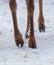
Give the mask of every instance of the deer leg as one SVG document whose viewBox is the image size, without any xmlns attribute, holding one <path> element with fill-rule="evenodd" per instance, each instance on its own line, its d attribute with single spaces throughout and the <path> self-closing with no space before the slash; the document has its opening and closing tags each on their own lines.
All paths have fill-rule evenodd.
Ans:
<svg viewBox="0 0 54 65">
<path fill-rule="evenodd" d="M 16 44 L 19 48 L 19 44 L 21 44 L 21 48 L 23 45 L 23 41 L 22 36 L 18 28 L 17 21 L 16 13 L 17 7 L 16 0 L 10 0 L 10 3 L 9 4 L 12 16 L 13 20 L 14 30 L 14 35 Z"/>
<path fill-rule="evenodd" d="M 25 36 L 27 38 L 29 38 L 29 33 L 28 35 L 30 28 L 30 17 L 28 13 L 28 6 L 29 0 L 26 0 L 27 10 L 27 26 Z"/>
<path fill-rule="evenodd" d="M 30 26 L 30 18 L 28 13 L 27 15 L 27 26 L 25 36 L 27 38 L 29 38 Z"/>
<path fill-rule="evenodd" d="M 34 48 L 36 48 L 36 43 L 34 33 L 34 26 L 33 21 L 34 17 L 33 19 L 34 15 L 34 0 L 29 0 L 28 8 L 29 6 L 28 11 L 30 18 L 30 32 L 29 43 L 29 47 Z"/>
<path fill-rule="evenodd" d="M 43 5 L 42 0 L 39 0 L 39 13 L 38 24 L 39 31 L 42 32 L 42 31 L 45 32 L 45 25 L 44 21 L 43 10 L 42 11 L 43 7 L 42 9 Z"/>
</svg>

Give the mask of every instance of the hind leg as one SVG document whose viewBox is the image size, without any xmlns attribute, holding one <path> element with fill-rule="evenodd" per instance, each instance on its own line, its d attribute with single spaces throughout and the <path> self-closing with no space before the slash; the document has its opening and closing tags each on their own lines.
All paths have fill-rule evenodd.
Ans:
<svg viewBox="0 0 54 65">
<path fill-rule="evenodd" d="M 25 36 L 27 38 L 29 38 L 29 34 L 30 28 L 30 15 L 28 13 L 28 8 L 29 0 L 26 0 L 27 12 L 27 26 Z"/>
<path fill-rule="evenodd" d="M 42 8 L 43 10 L 42 6 L 43 8 L 42 4 L 43 6 L 42 0 L 39 0 L 39 13 L 38 24 L 39 31 L 42 32 L 42 31 L 45 32 L 45 25 L 44 20 L 43 12 Z"/>
</svg>

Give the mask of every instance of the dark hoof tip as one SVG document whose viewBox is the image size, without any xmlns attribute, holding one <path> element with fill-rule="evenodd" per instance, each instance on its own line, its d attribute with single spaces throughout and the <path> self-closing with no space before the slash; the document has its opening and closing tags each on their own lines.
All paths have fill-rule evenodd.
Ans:
<svg viewBox="0 0 54 65">
<path fill-rule="evenodd" d="M 33 49 L 37 48 L 35 41 L 33 44 L 31 41 L 31 45 L 29 42 L 29 47 Z"/>
<path fill-rule="evenodd" d="M 29 46 L 33 49 L 35 49 L 37 47 L 31 46 Z"/>
<path fill-rule="evenodd" d="M 31 45 L 32 46 L 28 46 L 33 49 L 38 48 L 36 47 Z"/>
<path fill-rule="evenodd" d="M 21 45 L 21 49 L 23 47 L 24 43 L 24 41 L 22 41 Z"/>
<path fill-rule="evenodd" d="M 39 29 L 40 34 L 41 32 L 45 32 L 45 27 L 44 29 L 40 28 Z"/>
<path fill-rule="evenodd" d="M 25 34 L 25 38 L 28 39 L 29 37 L 29 35 L 27 34 Z"/>
<path fill-rule="evenodd" d="M 20 44 L 22 49 L 24 42 L 23 40 L 19 41 L 21 40 L 16 40 L 15 39 L 16 45 L 18 48 Z"/>
<path fill-rule="evenodd" d="M 43 26 L 39 26 L 39 32 L 45 32 L 45 25 L 41 25 Z"/>
</svg>

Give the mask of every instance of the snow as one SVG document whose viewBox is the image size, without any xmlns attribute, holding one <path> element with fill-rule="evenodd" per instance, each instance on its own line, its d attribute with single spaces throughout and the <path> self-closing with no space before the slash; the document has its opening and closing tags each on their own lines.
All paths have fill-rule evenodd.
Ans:
<svg viewBox="0 0 54 65">
<path fill-rule="evenodd" d="M 27 24 L 26 20 L 27 16 L 26 18 L 27 15 L 26 10 L 26 6 L 25 2 L 26 4 L 25 0 L 21 1 L 23 0 L 17 0 L 18 9 L 17 10 L 17 16 L 19 27 L 20 30 L 23 36 L 24 41 L 24 45 L 23 48 L 19 48 L 21 47 L 17 48 L 17 46 L 15 44 L 13 30 L 13 26 L 11 14 L 9 7 L 8 2 L 9 1 L 5 0 L 5 2 L 4 4 L 4 0 L 0 0 L 0 65 L 54 65 L 54 12 L 53 14 L 54 10 L 54 0 L 49 0 L 51 1 L 47 0 L 43 0 L 43 3 L 44 7 L 43 5 L 44 15 L 46 28 L 46 32 L 44 33 L 39 33 L 38 26 L 38 21 L 37 23 L 38 17 L 38 0 L 35 0 L 35 7 L 34 22 L 35 33 L 35 37 L 37 44 L 37 49 L 32 49 L 28 47 L 28 40 L 26 40 L 24 36 L 26 29 L 26 22 Z"/>
</svg>

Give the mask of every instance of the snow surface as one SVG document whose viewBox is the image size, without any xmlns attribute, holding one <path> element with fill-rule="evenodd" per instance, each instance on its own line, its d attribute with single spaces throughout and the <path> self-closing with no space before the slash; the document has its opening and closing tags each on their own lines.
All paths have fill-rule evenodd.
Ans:
<svg viewBox="0 0 54 65">
<path fill-rule="evenodd" d="M 0 65 L 54 65 L 54 0 L 43 0 L 43 3 L 44 7 L 43 5 L 44 15 L 46 28 L 46 32 L 44 33 L 39 33 L 38 28 L 38 21 L 37 23 L 38 17 L 38 0 L 35 0 L 35 8 L 34 21 L 35 35 L 36 40 L 37 44 L 37 49 L 34 49 L 28 48 L 28 40 L 26 40 L 24 36 L 26 29 L 26 22 L 27 24 L 26 20 L 27 16 L 26 18 L 27 14 L 26 16 L 27 12 L 26 11 L 26 6 L 25 2 L 26 4 L 25 0 L 17 0 L 18 7 L 17 14 L 17 18 L 19 22 L 18 21 L 19 27 L 19 28 L 22 34 L 23 34 L 24 44 L 23 48 L 17 48 L 17 46 L 15 44 L 13 30 L 13 26 L 11 14 L 9 7 L 8 0 L 4 0 L 0 0 Z M 5 3 L 3 2 L 5 1 Z"/>
</svg>

